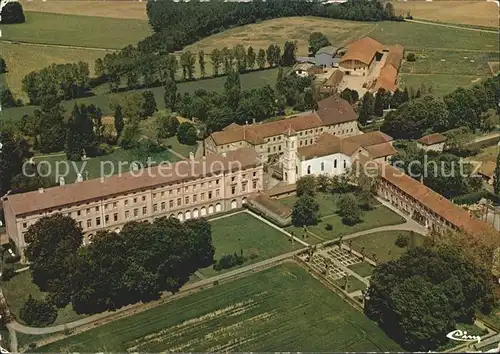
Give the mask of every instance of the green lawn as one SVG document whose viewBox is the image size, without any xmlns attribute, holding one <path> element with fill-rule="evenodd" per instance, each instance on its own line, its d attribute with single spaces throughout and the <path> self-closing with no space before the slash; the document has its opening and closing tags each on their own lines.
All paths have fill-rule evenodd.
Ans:
<svg viewBox="0 0 500 354">
<path fill-rule="evenodd" d="M 270 85 L 274 87 L 277 77 L 278 69 L 274 68 L 265 70 L 252 72 L 240 75 L 242 89 L 247 90 L 256 88 L 260 88 L 266 85 Z M 208 91 L 216 91 L 220 92 L 224 90 L 225 77 L 217 77 L 203 80 L 179 83 L 177 85 L 178 91 L 182 94 L 187 92 L 193 93 L 196 89 L 204 89 Z M 113 113 L 109 107 L 109 102 L 110 96 L 115 94 L 106 93 L 81 99 L 65 101 L 62 103 L 66 110 L 70 111 L 76 102 L 87 105 L 94 104 L 102 109 L 103 115 L 112 115 Z M 24 106 L 22 107 L 10 108 L 2 111 L 3 119 L 8 119 L 17 120 L 22 118 L 24 114 L 32 114 L 37 107 L 35 106 Z M 164 87 L 149 88 L 154 94 L 158 109 L 164 109 Z M 142 92 L 147 89 L 143 89 L 119 93 L 116 95 L 123 96 L 133 92 Z"/>
<path fill-rule="evenodd" d="M 130 44 L 136 45 L 136 43 L 152 33 L 150 29 L 147 21 L 135 19 L 120 19 L 99 17 L 33 12 L 25 12 L 26 22 L 21 24 L 12 24 L 3 26 L 2 39 L 6 40 L 24 42 L 88 47 L 120 49 Z"/>
<path fill-rule="evenodd" d="M 345 290 L 345 277 L 343 277 L 335 281 L 335 283 L 345 291 L 348 293 L 354 292 L 360 290 L 364 290 L 368 286 L 356 278 L 352 276 L 348 276 L 347 290 L 346 288 Z"/>
<path fill-rule="evenodd" d="M 318 203 L 320 207 L 320 212 L 321 216 L 325 216 L 335 214 L 337 210 L 337 205 L 341 195 L 337 193 L 333 194 L 327 193 L 322 193 L 320 192 L 316 194 L 315 199 Z M 279 199 L 279 202 L 288 207 L 292 209 L 294 205 L 298 198 L 295 194 L 291 196 Z"/>
<path fill-rule="evenodd" d="M 216 250 L 214 259 L 218 260 L 222 255 L 235 253 L 240 254 L 241 250 L 248 260 L 241 266 L 244 266 L 261 261 L 297 249 L 304 248 L 304 246 L 295 241 L 293 245 L 285 234 L 261 221 L 248 213 L 241 213 L 212 221 L 211 220 L 213 244 Z M 225 271 L 215 271 L 212 267 L 208 267 L 199 271 L 206 276 L 212 276 L 221 273 Z M 228 270 L 236 269 L 238 267 L 234 267 Z M 251 254 L 255 258 L 249 258 Z"/>
<path fill-rule="evenodd" d="M 13 278 L 7 282 L 2 282 L 1 285 L 2 290 L 8 304 L 10 311 L 19 322 L 24 323 L 19 317 L 19 312 L 30 294 L 36 299 L 44 299 L 47 294 L 40 291 L 37 285 L 32 282 L 30 271 L 25 271 L 18 274 Z M 58 315 L 54 324 L 54 325 L 63 324 L 86 316 L 77 314 L 73 311 L 71 303 L 64 308 L 58 310 Z"/>
<path fill-rule="evenodd" d="M 408 248 L 401 248 L 395 245 L 395 242 L 399 234 L 409 235 L 410 239 L 410 244 L 413 243 L 416 247 L 422 245 L 424 241 L 424 236 L 416 233 L 412 233 L 408 231 L 388 231 L 384 232 L 378 232 L 357 237 L 352 239 L 352 247 L 360 253 L 364 246 L 366 256 L 371 258 L 372 254 L 376 254 L 380 262 L 385 262 L 399 258 Z M 412 237 L 414 241 L 411 241 Z"/>
<path fill-rule="evenodd" d="M 374 266 L 367 262 L 360 262 L 362 263 L 357 263 L 350 266 L 348 268 L 355 272 L 362 277 L 364 277 L 371 276 L 374 270 Z"/>
<path fill-rule="evenodd" d="M 82 174 L 84 178 L 90 179 L 108 175 L 128 172 L 131 166 L 132 162 L 141 160 L 136 150 L 117 149 L 110 154 L 92 158 L 84 161 L 78 162 L 67 161 L 64 154 L 51 155 L 40 157 L 35 157 L 34 161 L 40 165 L 40 169 L 45 173 L 53 177 L 55 182 L 58 183 L 57 176 L 65 176 L 65 183 L 73 183 L 76 179 L 79 171 L 84 171 Z M 165 161 L 174 162 L 181 160 L 169 151 L 166 150 L 162 152 L 151 154 L 151 161 L 156 162 L 152 164 L 158 164 Z"/>
<path fill-rule="evenodd" d="M 400 347 L 386 336 L 376 324 L 368 319 L 360 312 L 352 308 L 337 295 L 326 288 L 297 265 L 289 263 L 257 273 L 241 279 L 214 287 L 155 308 L 96 328 L 37 349 L 44 352 L 178 352 L 182 352 L 281 351 L 401 351 Z"/>
<path fill-rule="evenodd" d="M 320 205 L 320 210 L 321 220 L 318 224 L 307 228 L 309 232 L 317 236 L 315 241 L 313 236 L 307 239 L 308 243 L 316 243 L 323 240 L 327 240 L 370 229 L 383 226 L 394 225 L 404 223 L 404 218 L 374 200 L 374 210 L 366 211 L 362 214 L 362 221 L 354 226 L 348 226 L 342 223 L 341 217 L 336 213 L 338 212 L 337 201 L 340 197 L 340 194 L 334 194 L 318 193 L 315 198 Z M 298 197 L 292 196 L 278 200 L 283 204 L 292 207 Z M 297 236 L 303 235 L 304 231 L 301 227 L 289 226 L 286 231 L 292 232 Z M 332 230 L 326 230 L 327 223 L 332 225 Z"/>
</svg>

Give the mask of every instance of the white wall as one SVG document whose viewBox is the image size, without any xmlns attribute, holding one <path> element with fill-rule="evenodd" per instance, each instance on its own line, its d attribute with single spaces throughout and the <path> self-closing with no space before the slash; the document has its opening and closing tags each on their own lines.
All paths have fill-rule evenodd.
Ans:
<svg viewBox="0 0 500 354">
<path fill-rule="evenodd" d="M 325 156 L 302 161 L 300 163 L 299 171 L 301 176 L 305 176 L 309 174 L 318 175 L 323 174 L 336 175 L 340 175 L 344 173 L 349 169 L 351 165 L 351 161 L 349 157 L 345 155 L 340 153 Z M 336 168 L 335 165 L 335 161 L 337 161 Z M 344 161 L 346 166 L 344 169 Z M 323 163 L 323 169 L 321 168 Z"/>
<path fill-rule="evenodd" d="M 430 145 L 429 146 L 418 143 L 417 144 L 418 148 L 419 148 L 425 151 L 433 151 L 442 152 L 444 148 L 445 142 L 441 143 Z"/>
</svg>

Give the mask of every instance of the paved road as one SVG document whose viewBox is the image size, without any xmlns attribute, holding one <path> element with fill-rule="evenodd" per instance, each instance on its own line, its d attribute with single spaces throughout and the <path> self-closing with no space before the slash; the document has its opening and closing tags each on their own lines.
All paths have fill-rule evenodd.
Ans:
<svg viewBox="0 0 500 354">
<path fill-rule="evenodd" d="M 471 28 L 462 26 L 453 25 L 436 23 L 418 20 L 415 20 L 405 19 L 405 22 L 410 22 L 423 24 L 437 26 L 452 28 L 456 29 L 473 31 L 480 32 L 491 33 L 498 34 L 498 31 L 492 30 L 488 30 L 475 28 Z"/>
</svg>

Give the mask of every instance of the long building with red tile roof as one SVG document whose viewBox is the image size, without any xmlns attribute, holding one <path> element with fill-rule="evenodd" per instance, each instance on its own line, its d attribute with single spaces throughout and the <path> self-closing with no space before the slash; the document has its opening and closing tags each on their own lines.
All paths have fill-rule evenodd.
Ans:
<svg viewBox="0 0 500 354">
<path fill-rule="evenodd" d="M 457 231 L 461 230 L 471 235 L 481 236 L 481 234 L 494 230 L 488 224 L 476 218 L 468 212 L 418 181 L 407 175 L 402 171 L 388 164 L 381 164 L 379 172 L 380 177 L 380 181 L 377 186 L 378 194 L 400 210 L 429 229 L 441 233 L 447 230 Z"/>
<path fill-rule="evenodd" d="M 333 95 L 318 102 L 317 110 L 270 122 L 239 125 L 234 123 L 228 126 L 221 131 L 214 132 L 204 141 L 206 154 L 215 154 L 245 148 L 253 148 L 263 161 L 267 161 L 274 156 L 278 157 L 284 153 L 286 137 L 292 134 L 297 134 L 299 147 L 308 146 L 315 144 L 319 136 L 325 132 L 338 136 L 351 136 L 360 134 L 357 123 L 357 115 L 349 102 Z"/>
<path fill-rule="evenodd" d="M 158 217 L 171 216 L 184 220 L 210 215 L 241 207 L 250 195 L 263 189 L 263 168 L 258 155 L 253 149 L 246 148 L 217 155 L 212 155 L 196 160 L 192 159 L 180 161 L 174 164 L 166 163 L 109 177 L 97 178 L 75 183 L 26 193 L 9 195 L 3 201 L 3 205 L 8 236 L 13 240 L 22 255 L 26 245 L 24 236 L 29 227 L 45 216 L 49 216 L 58 213 L 72 217 L 82 229 L 85 235 L 85 242 L 89 242 L 94 234 L 102 229 L 119 232 L 121 227 L 128 221 L 150 221 Z"/>
</svg>

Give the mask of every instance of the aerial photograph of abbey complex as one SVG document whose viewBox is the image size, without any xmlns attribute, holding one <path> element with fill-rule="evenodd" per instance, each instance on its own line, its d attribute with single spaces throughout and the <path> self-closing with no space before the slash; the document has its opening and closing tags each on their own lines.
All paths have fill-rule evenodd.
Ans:
<svg viewBox="0 0 500 354">
<path fill-rule="evenodd" d="M 21 353 L 312 352 L 351 353 L 500 353 L 500 2 L 495 0 L 0 0 L 0 354 Z"/>
</svg>

